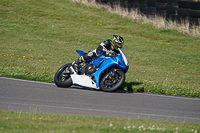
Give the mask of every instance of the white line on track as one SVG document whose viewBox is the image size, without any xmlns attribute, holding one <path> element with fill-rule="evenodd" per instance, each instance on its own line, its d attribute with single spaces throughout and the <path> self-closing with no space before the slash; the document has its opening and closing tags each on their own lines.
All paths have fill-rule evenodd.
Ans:
<svg viewBox="0 0 200 133">
<path fill-rule="evenodd" d="M 0 79 L 4 79 L 11 80 L 19 81 L 33 83 L 41 84 L 52 85 L 56 85 L 53 83 L 49 83 L 36 81 L 25 80 L 21 79 L 11 78 L 4 77 L 0 77 Z"/>
<path fill-rule="evenodd" d="M 146 95 L 151 96 L 149 95 L 159 97 L 165 97 L 170 98 L 168 97 L 173 98 L 181 99 L 190 100 L 199 100 L 200 102 L 200 98 L 189 97 L 175 96 L 165 95 L 161 95 L 149 93 L 135 93 L 133 94 L 142 95 Z M 41 84 L 52 85 L 56 85 L 54 83 L 50 83 L 35 81 L 26 80 L 20 79 L 10 78 L 4 77 L 0 77 L 0 79 L 14 80 L 19 81 L 33 83 Z"/>
<path fill-rule="evenodd" d="M 91 111 L 99 112 L 110 113 L 115 113 L 129 115 L 145 116 L 157 117 L 170 118 L 182 119 L 189 120 L 198 120 L 199 122 L 200 118 L 185 117 L 177 116 L 161 115 L 152 114 L 138 113 L 127 112 L 115 111 L 108 110 L 92 109 L 85 108 L 69 107 L 57 106 L 45 105 L 29 104 L 17 103 L 1 102 L 0 103 L 7 104 L 10 106 L 11 105 L 15 105 L 30 106 L 42 107 L 53 108 L 68 109 L 76 110 Z"/>
</svg>

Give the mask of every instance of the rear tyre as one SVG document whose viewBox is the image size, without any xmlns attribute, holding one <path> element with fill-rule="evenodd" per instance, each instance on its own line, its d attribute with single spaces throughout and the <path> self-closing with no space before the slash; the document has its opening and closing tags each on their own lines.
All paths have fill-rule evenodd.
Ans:
<svg viewBox="0 0 200 133">
<path fill-rule="evenodd" d="M 103 91 L 107 92 L 111 92 L 115 91 L 120 88 L 123 84 L 125 80 L 125 73 L 123 71 L 119 70 L 115 71 L 112 71 L 105 75 L 104 74 L 100 83 L 100 87 Z"/>
<path fill-rule="evenodd" d="M 64 65 L 59 69 L 58 70 L 55 75 L 54 77 L 54 81 L 57 87 L 70 87 L 72 84 L 72 79 L 71 79 L 69 67 L 72 65 L 70 64 L 66 64 Z"/>
</svg>

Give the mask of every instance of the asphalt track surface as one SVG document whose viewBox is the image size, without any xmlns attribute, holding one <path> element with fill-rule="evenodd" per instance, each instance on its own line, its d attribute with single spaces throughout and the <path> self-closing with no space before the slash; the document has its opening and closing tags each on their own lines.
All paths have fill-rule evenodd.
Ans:
<svg viewBox="0 0 200 133">
<path fill-rule="evenodd" d="M 160 95 L 140 93 L 127 93 L 122 91 L 113 93 L 108 93 L 100 91 L 96 91 L 85 88 L 78 87 L 66 88 L 57 88 L 53 83 L 47 83 L 31 81 L 15 79 L 0 77 L 0 111 L 17 111 L 39 113 L 64 114 L 75 114 L 82 115 L 99 116 L 110 117 L 131 118 L 135 119 L 136 118 L 146 119 L 174 121 L 179 122 L 189 122 L 200 123 L 200 98 L 192 98 Z"/>
</svg>

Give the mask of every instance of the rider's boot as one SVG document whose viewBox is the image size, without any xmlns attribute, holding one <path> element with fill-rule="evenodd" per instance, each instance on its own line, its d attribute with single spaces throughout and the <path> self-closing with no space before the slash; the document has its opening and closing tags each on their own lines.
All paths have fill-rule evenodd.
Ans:
<svg viewBox="0 0 200 133">
<path fill-rule="evenodd" d="M 80 64 L 85 61 L 84 60 L 83 56 L 82 55 L 81 57 L 79 57 L 76 61 L 75 60 L 72 64 L 76 72 L 77 71 L 78 73 L 79 65 Z"/>
</svg>

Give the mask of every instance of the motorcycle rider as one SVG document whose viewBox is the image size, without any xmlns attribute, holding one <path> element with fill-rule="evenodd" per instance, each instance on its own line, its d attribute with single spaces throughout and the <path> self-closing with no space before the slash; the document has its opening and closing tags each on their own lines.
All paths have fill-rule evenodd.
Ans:
<svg viewBox="0 0 200 133">
<path fill-rule="evenodd" d="M 88 52 L 89 53 L 84 54 L 84 56 L 80 56 L 77 60 L 72 63 L 72 64 L 75 68 L 76 69 L 78 68 L 79 64 L 83 63 L 84 61 L 91 60 L 98 56 L 101 53 L 103 53 L 109 56 L 111 56 L 119 53 L 118 48 L 120 48 L 121 50 L 123 43 L 124 45 L 124 40 L 122 36 L 115 34 L 114 34 L 111 39 L 106 40 L 101 43 L 97 48 L 93 50 Z"/>
</svg>

